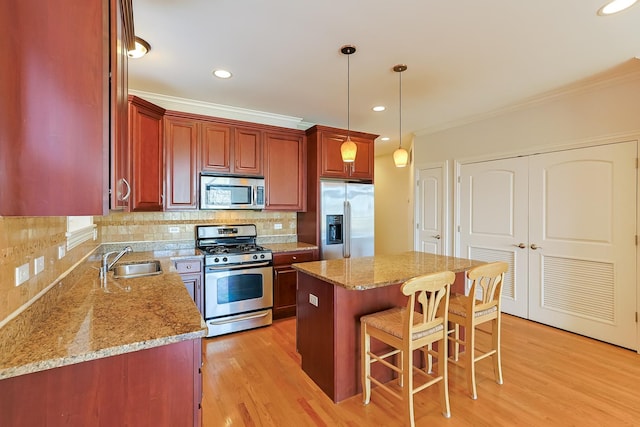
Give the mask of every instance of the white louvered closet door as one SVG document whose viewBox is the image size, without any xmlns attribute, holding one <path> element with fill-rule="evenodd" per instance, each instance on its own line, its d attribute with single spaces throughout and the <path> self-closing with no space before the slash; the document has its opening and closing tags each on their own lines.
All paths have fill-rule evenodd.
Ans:
<svg viewBox="0 0 640 427">
<path fill-rule="evenodd" d="M 636 172 L 637 142 L 627 142 L 530 156 L 529 193 L 529 317 L 533 320 L 628 348 L 636 348 L 636 326 L 634 318 L 636 307 Z"/>
</svg>

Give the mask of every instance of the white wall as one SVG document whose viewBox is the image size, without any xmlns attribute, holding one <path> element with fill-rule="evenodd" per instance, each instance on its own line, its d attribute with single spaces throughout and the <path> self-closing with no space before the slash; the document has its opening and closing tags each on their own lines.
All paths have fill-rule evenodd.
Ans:
<svg viewBox="0 0 640 427">
<path fill-rule="evenodd" d="M 613 78 L 554 95 L 488 118 L 429 134 L 414 136 L 414 148 L 415 164 L 450 161 L 450 182 L 455 183 L 455 161 L 485 160 L 550 151 L 565 147 L 574 147 L 602 141 L 611 142 L 636 138 L 640 130 L 640 63 L 631 71 Z M 447 233 L 449 246 L 453 250 L 454 206 L 450 206 L 450 228 Z M 454 201 L 454 184 L 449 193 L 450 200 Z"/>
<path fill-rule="evenodd" d="M 389 254 L 412 250 L 413 244 L 413 239 L 411 231 L 413 226 L 412 181 L 413 172 L 411 164 L 404 168 L 395 168 L 391 153 L 378 156 L 375 159 L 374 195 L 375 199 L 375 254 Z"/>
</svg>

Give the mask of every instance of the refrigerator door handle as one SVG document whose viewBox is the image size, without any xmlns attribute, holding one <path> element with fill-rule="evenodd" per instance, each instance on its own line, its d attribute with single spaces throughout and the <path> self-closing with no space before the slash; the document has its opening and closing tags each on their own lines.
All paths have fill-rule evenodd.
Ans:
<svg viewBox="0 0 640 427">
<path fill-rule="evenodd" d="M 343 251 L 343 258 L 350 258 L 351 230 L 351 207 L 350 203 L 347 199 L 344 203 L 344 227 L 343 234 L 344 232 Z"/>
</svg>

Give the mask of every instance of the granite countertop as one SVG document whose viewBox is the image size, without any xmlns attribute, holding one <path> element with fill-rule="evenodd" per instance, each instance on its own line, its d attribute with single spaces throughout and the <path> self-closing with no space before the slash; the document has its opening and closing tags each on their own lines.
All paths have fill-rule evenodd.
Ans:
<svg viewBox="0 0 640 427">
<path fill-rule="evenodd" d="M 303 242 L 293 242 L 291 243 L 267 243 L 263 245 L 265 248 L 269 249 L 274 253 L 288 252 L 292 252 L 306 250 L 317 250 L 319 246 Z"/>
<path fill-rule="evenodd" d="M 47 312 L 46 318 L 40 319 L 37 325 L 14 341 L 5 345 L 0 356 L 0 379 L 7 378 L 67 365 L 203 337 L 206 331 L 206 325 L 173 264 L 174 259 L 202 257 L 196 249 L 174 251 L 136 252 L 126 254 L 119 262 L 160 259 L 163 273 L 159 275 L 127 279 L 114 279 L 112 271 L 108 273 L 106 283 L 98 277 L 101 254 L 92 255 L 47 292 L 58 293 L 55 303 Z"/>
<path fill-rule="evenodd" d="M 413 277 L 440 271 L 452 271 L 456 273 L 464 271 L 486 262 L 413 251 L 403 253 L 356 258 L 327 260 L 293 264 L 292 268 L 338 286 L 351 290 L 363 290 L 375 288 L 401 283 Z"/>
</svg>

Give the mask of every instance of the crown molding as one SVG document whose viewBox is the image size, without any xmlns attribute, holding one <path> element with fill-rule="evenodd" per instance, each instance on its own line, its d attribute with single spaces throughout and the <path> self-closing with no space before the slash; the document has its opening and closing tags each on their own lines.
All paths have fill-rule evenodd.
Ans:
<svg viewBox="0 0 640 427">
<path fill-rule="evenodd" d="M 128 93 L 139 97 L 155 104 L 168 110 L 184 112 L 228 119 L 244 121 L 300 130 L 305 130 L 314 125 L 315 123 L 304 122 L 302 118 L 259 111 L 206 102 L 143 91 L 133 89 L 129 89 Z"/>
<path fill-rule="evenodd" d="M 640 79 L 640 56 L 633 58 L 617 67 L 612 71 L 599 74 L 542 94 L 532 97 L 511 105 L 457 120 L 427 127 L 414 132 L 414 135 L 421 136 L 432 134 L 453 128 L 462 126 L 519 111 L 527 109 L 546 103 L 550 102 L 562 97 L 571 96 L 607 87 Z"/>
</svg>

